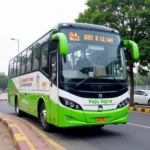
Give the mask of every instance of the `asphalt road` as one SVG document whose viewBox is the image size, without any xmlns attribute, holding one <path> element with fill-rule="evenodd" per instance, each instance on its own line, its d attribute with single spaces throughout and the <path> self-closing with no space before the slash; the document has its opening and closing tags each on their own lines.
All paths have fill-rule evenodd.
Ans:
<svg viewBox="0 0 150 150">
<path fill-rule="evenodd" d="M 45 133 L 53 140 L 61 145 L 68 150 L 146 150 L 150 149 L 150 114 L 131 112 L 130 115 L 129 119 L 129 123 L 125 125 L 108 125 L 103 128 L 103 129 L 98 131 L 91 128 L 67 129 L 69 130 L 60 129 L 53 133 Z M 12 115 L 16 115 L 15 114 L 14 108 L 13 108 L 6 103 L 8 102 L 0 102 L 0 112 L 5 113 Z M 34 124 L 34 125 L 42 130 L 38 124 L 36 119 L 32 117 L 27 115 L 28 116 L 22 117 L 26 120 Z"/>
</svg>

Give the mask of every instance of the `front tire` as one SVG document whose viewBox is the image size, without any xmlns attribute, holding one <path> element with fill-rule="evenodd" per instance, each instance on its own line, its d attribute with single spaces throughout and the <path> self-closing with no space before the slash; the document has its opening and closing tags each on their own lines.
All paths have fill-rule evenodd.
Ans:
<svg viewBox="0 0 150 150">
<path fill-rule="evenodd" d="M 54 127 L 47 122 L 46 113 L 46 108 L 44 103 L 42 103 L 40 110 L 39 116 L 39 120 L 42 127 L 44 131 L 48 132 L 52 132 L 54 129 Z"/>
<path fill-rule="evenodd" d="M 18 117 L 21 117 L 23 113 L 19 108 L 18 99 L 16 99 L 15 108 L 16 113 Z"/>
</svg>

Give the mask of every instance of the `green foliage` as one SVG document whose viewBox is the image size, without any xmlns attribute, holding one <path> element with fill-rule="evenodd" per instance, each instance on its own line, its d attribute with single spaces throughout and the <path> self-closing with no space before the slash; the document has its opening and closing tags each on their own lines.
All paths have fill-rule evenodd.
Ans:
<svg viewBox="0 0 150 150">
<path fill-rule="evenodd" d="M 148 44 L 149 39 L 150 40 L 149 36 L 150 26 L 150 0 L 131 0 L 133 1 L 125 0 L 88 0 L 86 4 L 89 7 L 84 12 L 79 14 L 79 17 L 74 21 L 79 22 L 90 23 L 100 25 L 104 25 L 116 29 L 120 32 L 122 38 L 125 39 L 129 39 L 134 41 L 139 44 L 140 52 L 140 63 L 139 72 L 146 76 L 147 72 L 142 66 L 146 66 L 145 63 L 150 62 L 150 54 L 148 51 L 149 47 L 150 49 L 150 44 Z M 133 64 L 134 62 L 131 58 L 127 58 L 128 62 L 127 65 Z"/>
<path fill-rule="evenodd" d="M 135 80 L 135 82 L 137 77 L 139 81 L 140 80 L 144 83 L 141 85 L 150 85 L 150 72 L 146 75 L 148 76 L 141 76 L 140 74 L 136 75 L 136 73 L 134 77 Z"/>
<path fill-rule="evenodd" d="M 8 76 L 2 75 L 0 75 L 0 89 L 3 88 L 4 89 L 8 87 L 7 85 L 8 83 Z"/>
<path fill-rule="evenodd" d="M 142 75 L 147 75 L 148 71 L 149 73 L 150 65 L 149 66 L 150 58 L 150 40 L 148 39 L 144 39 L 140 41 L 138 45 L 139 45 L 140 51 L 140 58 L 139 63 L 138 70 L 141 76 Z"/>
<path fill-rule="evenodd" d="M 144 82 L 142 82 L 144 81 L 139 78 L 134 78 L 134 82 L 137 83 L 137 86 L 143 85 Z"/>
</svg>

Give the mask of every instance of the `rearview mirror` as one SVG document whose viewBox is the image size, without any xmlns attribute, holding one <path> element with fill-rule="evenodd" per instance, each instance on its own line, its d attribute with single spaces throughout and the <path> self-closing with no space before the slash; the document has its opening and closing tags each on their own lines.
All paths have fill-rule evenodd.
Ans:
<svg viewBox="0 0 150 150">
<path fill-rule="evenodd" d="M 134 42 L 130 40 L 124 40 L 122 41 L 124 46 L 130 45 L 131 47 L 131 49 L 133 57 L 134 60 L 138 60 L 139 58 L 139 52 L 138 45 Z"/>
<path fill-rule="evenodd" d="M 67 39 L 65 35 L 66 34 L 61 33 L 57 33 L 53 35 L 52 36 L 52 40 L 59 40 L 59 44 L 60 52 L 61 55 L 67 55 L 68 53 L 68 44 Z"/>
</svg>

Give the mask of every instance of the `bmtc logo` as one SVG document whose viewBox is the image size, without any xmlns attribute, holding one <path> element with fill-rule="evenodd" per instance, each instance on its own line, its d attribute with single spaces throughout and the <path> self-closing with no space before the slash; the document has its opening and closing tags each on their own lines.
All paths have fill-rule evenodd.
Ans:
<svg viewBox="0 0 150 150">
<path fill-rule="evenodd" d="M 38 90 L 40 86 L 40 77 L 37 73 L 36 80 L 36 86 Z"/>
</svg>

